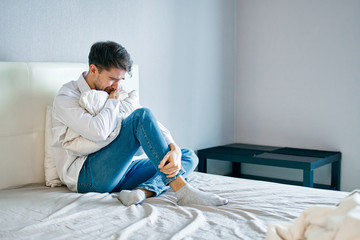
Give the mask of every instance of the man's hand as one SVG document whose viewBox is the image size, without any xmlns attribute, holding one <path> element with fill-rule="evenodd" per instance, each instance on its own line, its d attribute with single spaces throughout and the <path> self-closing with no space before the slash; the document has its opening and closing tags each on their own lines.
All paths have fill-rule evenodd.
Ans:
<svg viewBox="0 0 360 240">
<path fill-rule="evenodd" d="M 125 90 L 121 89 L 116 89 L 118 90 L 111 91 L 109 95 L 109 99 L 112 99 L 123 100 L 128 97 L 129 97 L 129 95 Z"/>
<path fill-rule="evenodd" d="M 173 143 L 169 144 L 170 150 L 164 157 L 160 163 L 159 163 L 158 167 L 162 173 L 167 174 L 167 178 L 171 178 L 176 176 L 180 170 L 181 168 L 181 159 L 182 155 L 181 150 L 178 146 Z"/>
</svg>

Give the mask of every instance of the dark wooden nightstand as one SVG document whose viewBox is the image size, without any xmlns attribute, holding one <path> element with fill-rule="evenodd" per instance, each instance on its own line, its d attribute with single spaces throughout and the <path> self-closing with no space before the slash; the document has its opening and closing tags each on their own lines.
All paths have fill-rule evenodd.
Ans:
<svg viewBox="0 0 360 240">
<path fill-rule="evenodd" d="M 314 187 L 313 177 L 315 169 L 331 163 L 331 185 L 315 184 L 315 187 L 340 190 L 341 155 L 341 152 L 340 152 L 306 149 L 283 147 L 278 147 L 244 144 L 237 143 L 228 145 L 221 146 L 198 150 L 197 153 L 199 160 L 198 171 L 207 173 L 207 159 L 214 159 L 226 161 L 231 161 L 233 170 L 232 176 L 277 182 L 297 185 L 301 185 L 309 187 Z M 279 178 L 270 178 L 258 176 L 241 174 L 241 163 L 264 165 L 288 168 L 301 169 L 303 170 L 303 182 L 299 182 L 281 179 Z"/>
</svg>

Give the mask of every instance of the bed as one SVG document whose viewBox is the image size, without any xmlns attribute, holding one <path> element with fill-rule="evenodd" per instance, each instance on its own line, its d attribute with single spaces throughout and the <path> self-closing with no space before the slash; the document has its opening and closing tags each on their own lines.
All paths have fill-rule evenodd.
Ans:
<svg viewBox="0 0 360 240">
<path fill-rule="evenodd" d="M 269 224 L 285 223 L 298 218 L 304 210 L 316 205 L 334 206 L 347 196 L 347 192 L 316 189 L 282 184 L 236 178 L 195 172 L 190 175 L 188 180 L 199 189 L 215 193 L 230 200 L 228 205 L 216 207 L 194 205 L 190 206 L 177 206 L 174 193 L 170 190 L 156 198 L 146 199 L 142 204 L 125 207 L 118 200 L 115 193 L 92 193 L 82 194 L 71 192 L 49 173 L 49 169 L 54 170 L 54 166 L 49 165 L 49 155 L 47 151 L 46 128 L 46 109 L 50 105 L 55 94 L 62 84 L 72 79 L 76 79 L 87 67 L 84 63 L 28 63 L 0 62 L 0 79 L 3 86 L 0 90 L 0 109 L 2 118 L 0 126 L 0 150 L 1 154 L 0 171 L 0 239 L 208 239 L 266 239 Z M 138 68 L 136 64 L 132 78 L 127 81 L 125 89 L 138 88 Z"/>
<path fill-rule="evenodd" d="M 151 198 L 146 200 L 140 205 L 125 207 L 118 201 L 115 194 L 108 194 L 90 193 L 84 194 L 72 193 L 64 187 L 56 188 L 50 188 L 40 184 L 30 185 L 14 189 L 2 190 L 0 200 L 1 211 L 0 234 L 0 239 L 145 239 L 265 239 L 268 223 L 286 222 L 299 216 L 304 209 L 316 204 L 332 205 L 340 201 L 347 193 L 315 189 L 228 177 L 194 172 L 189 179 L 194 186 L 204 190 L 213 192 L 229 199 L 229 205 L 219 207 L 197 206 L 177 206 L 174 192 L 169 191 L 157 198 Z"/>
</svg>

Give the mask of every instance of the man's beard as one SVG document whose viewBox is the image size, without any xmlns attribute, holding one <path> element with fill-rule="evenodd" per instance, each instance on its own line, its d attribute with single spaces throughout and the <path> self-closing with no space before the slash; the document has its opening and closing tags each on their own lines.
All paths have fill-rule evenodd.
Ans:
<svg viewBox="0 0 360 240">
<path fill-rule="evenodd" d="M 107 92 L 109 95 L 112 91 L 116 90 L 112 87 L 108 86 L 109 87 L 106 87 L 103 91 Z"/>
<path fill-rule="evenodd" d="M 109 94 L 113 91 L 117 89 L 112 88 L 114 87 L 109 86 L 104 89 L 99 88 L 95 82 L 94 85 L 95 90 L 99 90 L 107 92 Z"/>
</svg>

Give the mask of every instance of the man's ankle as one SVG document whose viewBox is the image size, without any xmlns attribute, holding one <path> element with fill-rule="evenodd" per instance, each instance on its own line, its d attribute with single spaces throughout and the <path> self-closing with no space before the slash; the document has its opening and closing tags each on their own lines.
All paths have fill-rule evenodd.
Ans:
<svg viewBox="0 0 360 240">
<path fill-rule="evenodd" d="M 145 197 L 147 198 L 152 197 L 156 194 L 155 193 L 146 189 L 139 188 L 136 190 L 140 190 L 144 192 L 145 193 Z"/>
<path fill-rule="evenodd" d="M 177 191 L 186 185 L 187 183 L 184 178 L 181 175 L 176 178 L 176 179 L 169 183 L 169 185 L 175 193 Z"/>
</svg>

